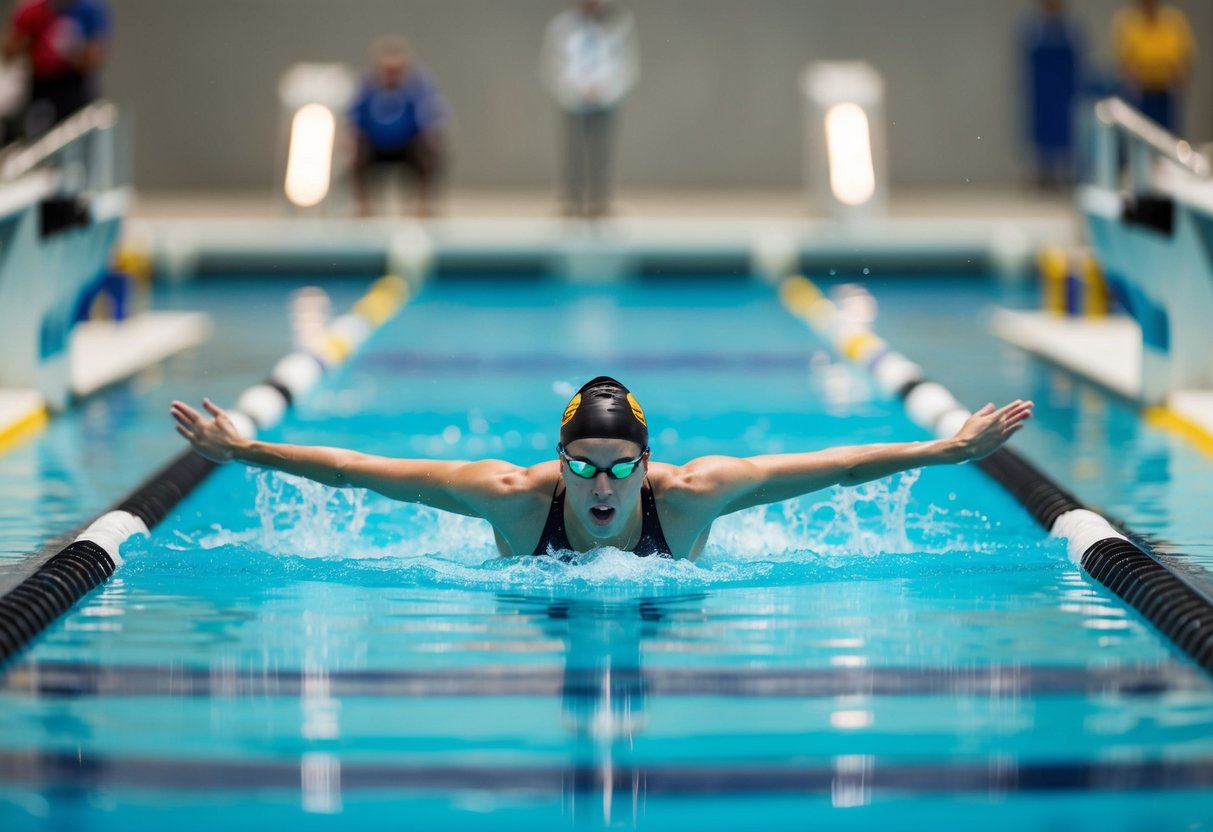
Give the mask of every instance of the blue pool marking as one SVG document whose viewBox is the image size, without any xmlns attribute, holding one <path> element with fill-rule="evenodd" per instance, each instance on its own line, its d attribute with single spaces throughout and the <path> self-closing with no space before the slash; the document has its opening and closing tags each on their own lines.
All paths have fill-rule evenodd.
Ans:
<svg viewBox="0 0 1213 832">
<path fill-rule="evenodd" d="M 340 776 L 340 791 L 375 790 L 468 790 L 558 795 L 568 790 L 595 793 L 640 785 L 648 797 L 712 795 L 829 794 L 849 785 L 871 793 L 930 794 L 1008 794 L 1012 793 L 1205 790 L 1213 787 L 1213 758 L 1141 761 L 1076 761 L 1022 762 L 1007 758 L 952 764 L 916 764 L 865 757 L 861 765 L 787 763 L 743 765 L 611 765 L 606 769 L 593 765 L 455 765 L 327 762 Z M 40 787 L 95 789 L 168 789 L 218 791 L 299 790 L 306 760 L 206 760 L 97 755 L 86 752 L 1 751 L 0 780 Z"/>
<path fill-rule="evenodd" d="M 621 370 L 698 370 L 782 371 L 799 369 L 808 365 L 810 358 L 803 352 L 695 352 L 668 354 L 635 353 L 592 355 L 547 352 L 510 355 L 467 354 L 463 355 L 436 355 L 425 351 L 372 351 L 359 358 L 362 367 L 399 373 L 444 374 L 462 372 L 502 374 L 540 372 L 575 372 L 594 364 L 617 367 Z"/>
<path fill-rule="evenodd" d="M 613 681 L 625 677 L 642 680 L 647 694 L 670 696 L 732 696 L 745 698 L 951 695 L 1003 697 L 1098 694 L 1132 696 L 1210 690 L 1207 678 L 1180 663 L 1084 667 L 1003 665 L 979 667 L 795 668 L 786 669 L 756 668 L 722 669 L 611 667 Z M 300 697 L 314 674 L 272 667 L 253 671 L 232 668 L 140 666 L 76 662 L 43 662 L 13 665 L 0 679 L 0 691 L 16 694 L 77 697 L 156 696 L 181 697 Z M 324 676 L 327 691 L 336 697 L 541 696 L 563 694 L 601 695 L 604 673 L 596 668 L 501 667 L 473 669 L 327 671 Z"/>
</svg>

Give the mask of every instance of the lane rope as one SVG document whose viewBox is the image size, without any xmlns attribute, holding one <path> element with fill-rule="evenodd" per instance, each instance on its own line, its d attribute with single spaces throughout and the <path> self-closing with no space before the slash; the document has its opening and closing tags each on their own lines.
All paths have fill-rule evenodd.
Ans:
<svg viewBox="0 0 1213 832">
<path fill-rule="evenodd" d="M 1213 601 L 1136 543 L 1140 536 L 1119 528 L 1098 512 L 1091 510 L 1016 451 L 1005 446 L 976 464 L 1011 494 L 1052 536 L 1066 539 L 1069 555 L 1082 569 L 1129 604 L 1207 672 L 1213 674 Z M 793 315 L 802 319 L 838 353 L 870 373 L 883 393 L 901 400 L 911 421 L 936 437 L 952 437 L 971 414 L 943 385 L 927 379 L 920 366 L 896 351 L 864 324 L 847 316 L 807 278 L 796 276 L 785 279 L 779 289 L 782 302 Z"/>
<path fill-rule="evenodd" d="M 83 596 L 109 578 L 122 562 L 120 548 L 132 535 L 149 533 L 178 503 L 208 477 L 217 465 L 188 449 L 169 461 L 110 510 L 95 518 L 71 543 L 39 565 L 36 570 L 0 599 L 0 666 L 7 662 Z M 241 434 L 248 439 L 277 425 L 293 404 L 309 394 L 326 374 L 352 356 L 378 327 L 398 312 L 410 298 L 410 284 L 400 276 L 388 275 L 376 281 L 348 313 L 333 320 L 315 348 L 296 350 L 277 361 L 266 381 L 246 389 L 227 412 Z"/>
</svg>

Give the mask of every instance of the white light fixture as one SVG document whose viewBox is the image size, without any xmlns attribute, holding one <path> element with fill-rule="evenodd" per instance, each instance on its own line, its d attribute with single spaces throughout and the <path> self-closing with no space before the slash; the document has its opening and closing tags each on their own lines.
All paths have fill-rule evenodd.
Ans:
<svg viewBox="0 0 1213 832">
<path fill-rule="evenodd" d="M 284 187 L 287 198 L 295 205 L 301 207 L 311 207 L 320 203 L 328 193 L 330 188 L 336 133 L 336 120 L 331 109 L 320 104 L 310 103 L 298 109 L 291 121 L 288 156 Z"/>
<path fill-rule="evenodd" d="M 873 66 L 862 62 L 815 62 L 805 66 L 799 81 L 805 102 L 806 177 L 810 200 L 814 207 L 839 220 L 849 222 L 883 215 L 887 198 L 883 79 Z"/>
<path fill-rule="evenodd" d="M 825 117 L 829 178 L 831 190 L 836 199 L 846 205 L 857 206 L 868 202 L 875 194 L 875 174 L 872 156 L 869 122 L 865 111 L 855 103 L 848 102 L 833 105 L 827 111 Z"/>
</svg>

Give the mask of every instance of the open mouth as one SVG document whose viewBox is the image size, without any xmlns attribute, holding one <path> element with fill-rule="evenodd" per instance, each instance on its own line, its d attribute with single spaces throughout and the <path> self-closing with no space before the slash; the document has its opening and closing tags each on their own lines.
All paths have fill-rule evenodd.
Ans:
<svg viewBox="0 0 1213 832">
<path fill-rule="evenodd" d="M 591 507 L 590 511 L 592 519 L 597 525 L 608 525 L 613 518 L 615 511 L 613 507 L 602 505 Z"/>
</svg>

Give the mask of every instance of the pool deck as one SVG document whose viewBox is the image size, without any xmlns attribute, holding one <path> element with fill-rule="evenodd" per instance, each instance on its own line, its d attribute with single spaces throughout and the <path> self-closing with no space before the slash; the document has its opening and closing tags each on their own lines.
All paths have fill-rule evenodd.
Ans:
<svg viewBox="0 0 1213 832">
<path fill-rule="evenodd" d="M 593 221 L 562 217 L 550 193 L 529 191 L 504 193 L 457 191 L 448 195 L 434 218 L 419 220 L 388 204 L 389 214 L 357 219 L 346 209 L 297 211 L 269 193 L 137 194 L 124 235 L 127 245 L 141 248 L 169 278 L 191 275 L 202 262 L 266 263 L 269 259 L 285 272 L 294 259 L 305 265 L 324 255 L 332 262 L 387 253 L 390 268 L 394 254 L 478 258 L 480 263 L 527 256 L 573 278 L 614 258 L 625 273 L 641 258 L 705 255 L 751 264 L 761 273 L 835 262 L 856 267 L 915 262 L 973 263 L 975 270 L 1002 263 L 1024 264 L 1041 244 L 1070 244 L 1077 238 L 1078 220 L 1069 198 L 1026 191 L 958 191 L 908 192 L 894 197 L 882 216 L 838 221 L 814 211 L 800 190 L 776 191 L 624 192 L 610 217 Z"/>
<path fill-rule="evenodd" d="M 639 219 L 765 217 L 788 219 L 826 219 L 820 211 L 814 209 L 800 190 L 703 190 L 689 191 L 627 191 L 617 198 L 610 219 Z M 887 214 L 892 219 L 978 218 L 992 220 L 1044 220 L 1076 228 L 1078 219 L 1071 196 L 1020 189 L 975 189 L 902 190 L 891 197 Z M 206 220 L 222 218 L 257 219 L 326 216 L 323 211 L 295 212 L 273 193 L 246 190 L 202 192 L 138 191 L 130 204 L 129 219 L 183 219 Z M 531 190 L 497 191 L 455 190 L 442 201 L 434 221 L 515 218 L 561 219 L 559 207 L 551 193 Z M 400 204 L 384 206 L 396 217 L 407 216 Z M 333 218 L 341 217 L 342 212 L 334 208 Z"/>
</svg>

